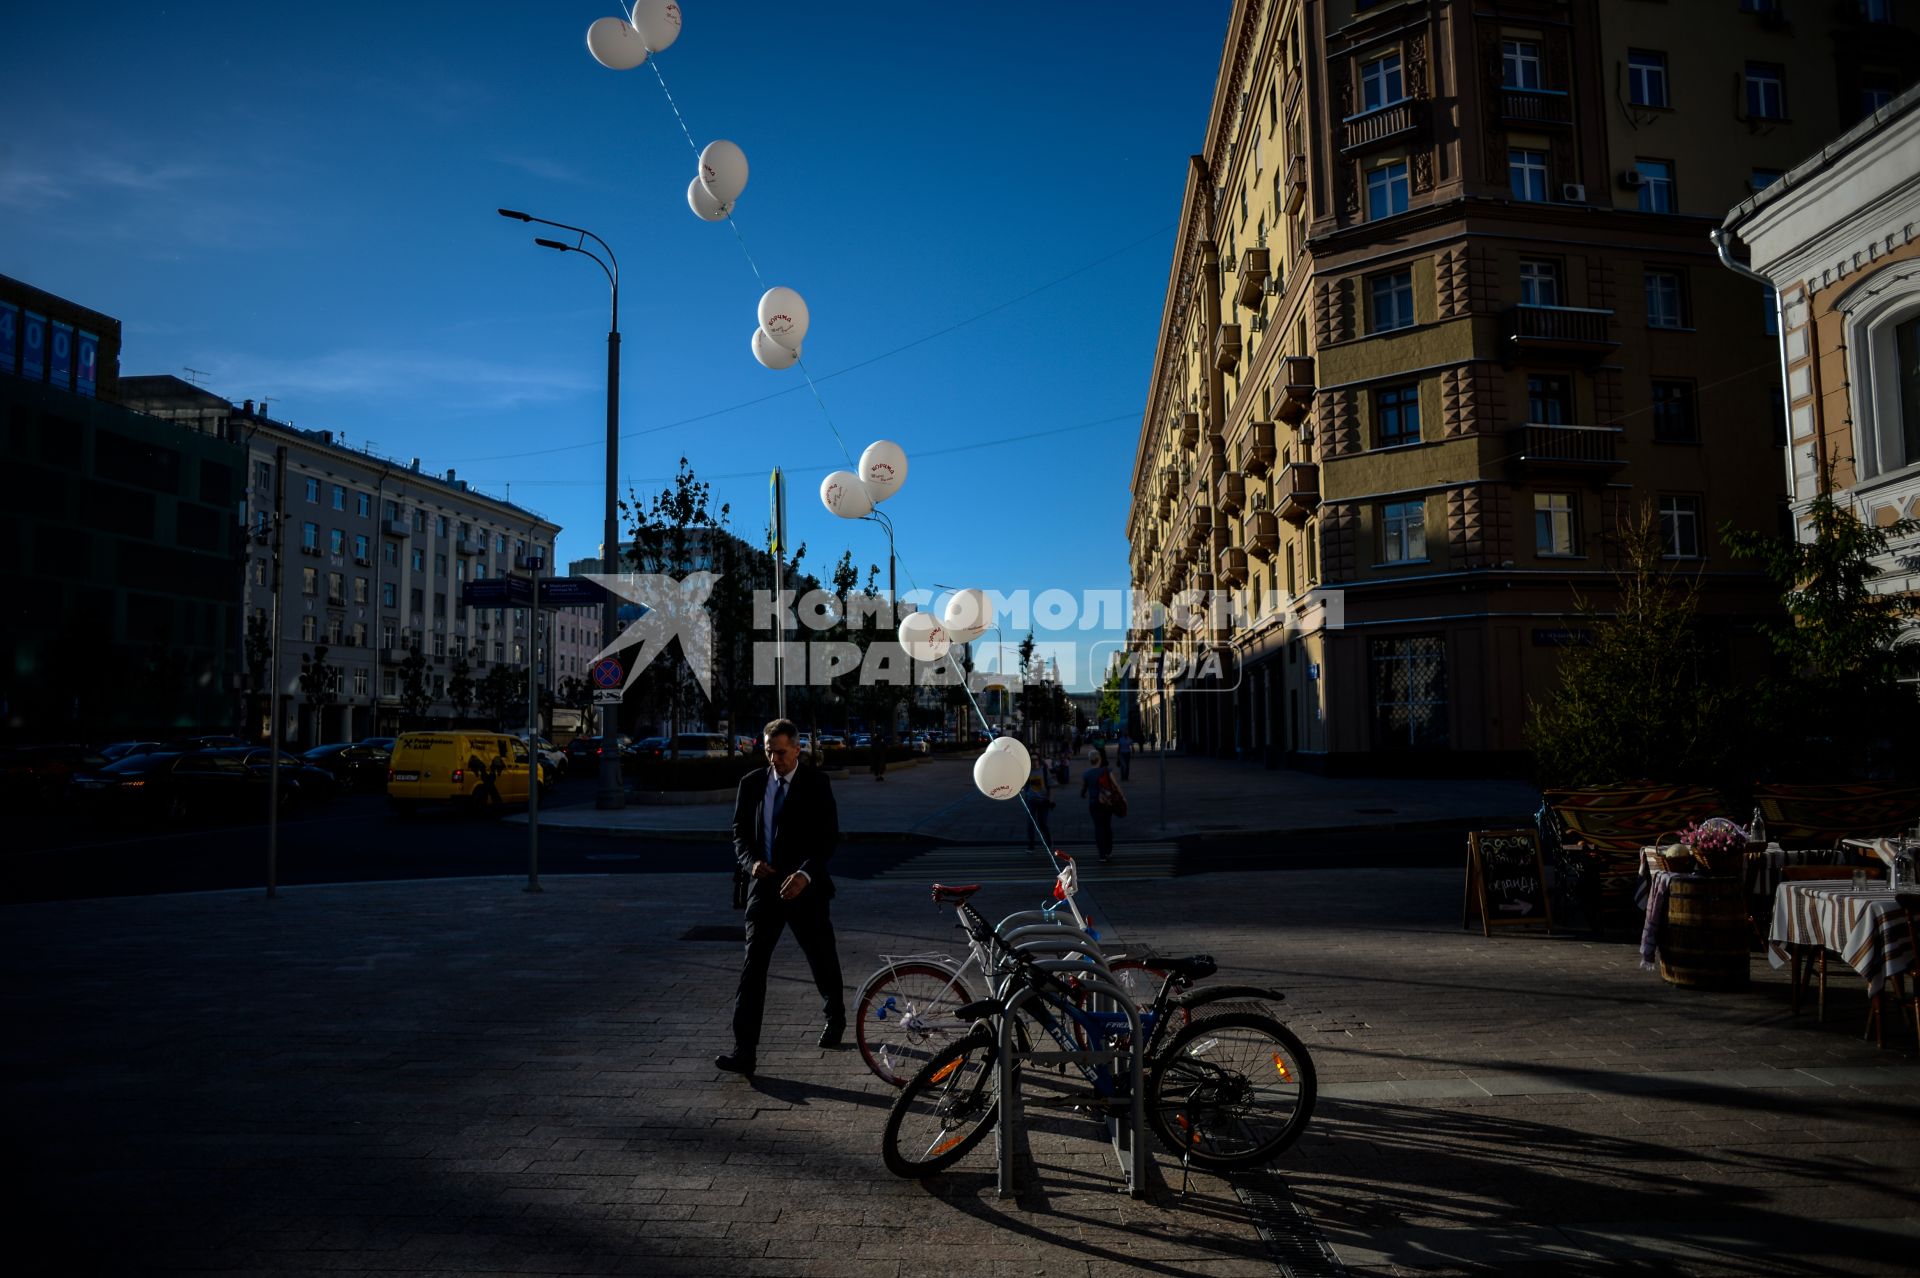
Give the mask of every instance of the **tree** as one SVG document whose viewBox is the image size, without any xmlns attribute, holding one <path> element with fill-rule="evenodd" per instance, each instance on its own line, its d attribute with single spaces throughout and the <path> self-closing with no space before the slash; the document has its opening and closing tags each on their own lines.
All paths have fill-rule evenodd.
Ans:
<svg viewBox="0 0 1920 1278">
<path fill-rule="evenodd" d="M 1666 782 L 1715 781 L 1732 745 L 1727 694 L 1711 677 L 1713 662 L 1697 629 L 1698 580 L 1669 570 L 1663 560 L 1664 544 L 1652 511 L 1644 505 L 1619 534 L 1620 567 L 1615 571 L 1616 608 L 1609 617 L 1576 591 L 1575 606 L 1588 642 L 1563 650 L 1557 690 L 1544 702 L 1530 701 L 1526 736 L 1541 784 L 1586 786 L 1646 777 Z"/>
<path fill-rule="evenodd" d="M 465 719 L 475 699 L 476 687 L 471 668 L 465 654 L 461 653 L 454 657 L 447 689 L 447 695 L 457 717 Z"/>
<path fill-rule="evenodd" d="M 258 707 L 268 694 L 274 645 L 268 614 L 262 610 L 251 613 L 247 618 L 243 646 L 247 664 L 247 684 L 243 717 L 243 731 L 256 738 L 264 735 L 260 727 L 265 712 Z"/>
<path fill-rule="evenodd" d="M 526 699 L 526 672 L 519 667 L 496 663 L 479 682 L 477 690 L 480 707 L 496 727 L 512 721 L 516 711 L 524 718 Z"/>
<path fill-rule="evenodd" d="M 407 657 L 400 663 L 401 686 L 400 691 L 400 702 L 403 713 L 416 718 L 425 715 L 432 704 L 432 696 L 427 686 L 426 671 L 428 662 L 418 644 L 411 646 Z"/>
<path fill-rule="evenodd" d="M 557 690 L 556 699 L 558 704 L 586 716 L 590 714 L 594 706 L 595 686 L 589 679 L 580 676 L 568 675 L 561 680 Z"/>
<path fill-rule="evenodd" d="M 1882 569 L 1872 561 L 1892 553 L 1894 540 L 1920 533 L 1920 519 L 1903 519 L 1875 527 L 1865 523 L 1833 496 L 1830 478 L 1806 510 L 1806 537 L 1766 536 L 1725 526 L 1721 535 L 1735 557 L 1755 561 L 1780 591 L 1788 620 L 1760 626 L 1782 668 L 1762 685 L 1754 699 L 1757 731 L 1771 738 L 1769 757 L 1792 760 L 1797 777 L 1820 771 L 1842 780 L 1862 779 L 1888 751 L 1905 747 L 1912 764 L 1911 729 L 1920 717 L 1914 686 L 1901 680 L 1914 672 L 1916 649 L 1897 646 L 1908 619 L 1920 614 L 1920 603 L 1913 596 L 1873 590 Z"/>
<path fill-rule="evenodd" d="M 299 679 L 299 685 L 308 707 L 313 713 L 313 731 L 310 740 L 313 745 L 321 744 L 324 708 L 337 700 L 339 670 L 326 661 L 330 650 L 327 644 L 316 644 L 311 654 L 302 653 L 301 658 L 302 669 Z"/>
</svg>

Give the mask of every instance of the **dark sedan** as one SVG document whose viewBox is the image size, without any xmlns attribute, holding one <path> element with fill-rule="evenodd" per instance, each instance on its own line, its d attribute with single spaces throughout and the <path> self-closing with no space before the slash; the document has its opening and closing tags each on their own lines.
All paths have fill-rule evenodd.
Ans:
<svg viewBox="0 0 1920 1278">
<path fill-rule="evenodd" d="M 26 802 L 38 806 L 50 805 L 59 799 L 73 775 L 94 770 L 104 765 L 108 761 L 82 744 L 17 747 L 0 752 L 0 797 Z"/>
<path fill-rule="evenodd" d="M 172 821 L 230 817 L 255 817 L 265 808 L 268 789 L 266 773 L 249 768 L 236 751 L 179 753 L 144 753 L 125 757 L 96 771 L 74 777 L 68 791 L 83 813 L 110 819 L 160 818 Z M 283 778 L 284 794 L 296 793 L 291 778 Z"/>
<path fill-rule="evenodd" d="M 301 756 L 306 763 L 330 773 L 343 790 L 383 790 L 386 785 L 391 752 L 361 743 L 335 743 L 308 750 Z"/>
<path fill-rule="evenodd" d="M 280 756 L 280 772 L 283 788 L 283 799 L 301 802 L 331 802 L 337 795 L 341 786 L 331 773 L 308 763 L 300 757 L 281 751 Z M 264 777 L 271 769 L 272 751 L 263 747 L 247 748 L 242 747 L 199 752 L 212 757 L 237 759 L 246 767 Z M 285 788 L 288 782 L 293 783 L 290 790 Z"/>
</svg>

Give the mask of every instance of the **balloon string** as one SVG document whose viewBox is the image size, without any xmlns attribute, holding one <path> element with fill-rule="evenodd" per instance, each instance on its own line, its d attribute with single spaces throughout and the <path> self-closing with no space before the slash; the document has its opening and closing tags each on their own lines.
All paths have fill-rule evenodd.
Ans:
<svg viewBox="0 0 1920 1278">
<path fill-rule="evenodd" d="M 742 252 L 754 274 L 757 282 L 763 290 L 767 287 L 764 278 L 753 256 L 735 219 L 730 214 L 727 219 L 729 227 L 733 230 Z"/>
<path fill-rule="evenodd" d="M 682 113 L 666 82 L 655 57 L 648 61 L 676 118 L 680 125 L 697 162 L 701 151 Z"/>
</svg>

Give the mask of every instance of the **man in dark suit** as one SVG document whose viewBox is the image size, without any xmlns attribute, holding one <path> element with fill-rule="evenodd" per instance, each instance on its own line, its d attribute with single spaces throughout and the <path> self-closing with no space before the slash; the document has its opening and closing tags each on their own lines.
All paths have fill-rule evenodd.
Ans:
<svg viewBox="0 0 1920 1278">
<path fill-rule="evenodd" d="M 733 836 L 737 865 L 750 879 L 746 910 L 746 952 L 733 1021 L 734 1050 L 715 1059 L 718 1069 L 745 1074 L 754 1073 L 771 957 L 784 928 L 790 927 L 808 962 L 823 1003 L 825 1026 L 819 1040 L 820 1047 L 839 1047 L 847 1026 L 843 982 L 828 905 L 835 891 L 827 869 L 838 838 L 837 810 L 828 778 L 815 767 L 801 762 L 797 728 L 790 720 L 778 719 L 765 726 L 763 742 L 770 767 L 746 775 L 739 784 L 733 821 Z"/>
</svg>

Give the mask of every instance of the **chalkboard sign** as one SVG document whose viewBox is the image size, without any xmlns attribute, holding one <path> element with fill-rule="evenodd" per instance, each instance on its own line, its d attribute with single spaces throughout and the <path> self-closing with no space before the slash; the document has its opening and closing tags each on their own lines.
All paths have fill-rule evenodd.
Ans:
<svg viewBox="0 0 1920 1278">
<path fill-rule="evenodd" d="M 1515 829 L 1470 832 L 1462 926 L 1467 927 L 1477 907 L 1484 935 L 1490 935 L 1491 927 L 1543 923 L 1551 934 L 1552 922 L 1545 875 L 1535 830 Z"/>
</svg>

